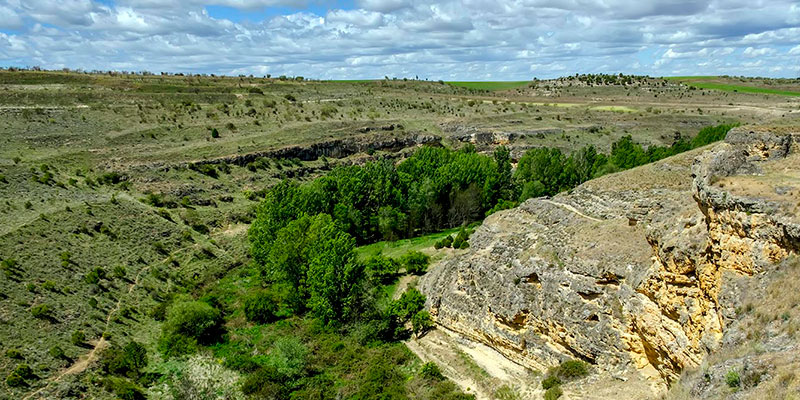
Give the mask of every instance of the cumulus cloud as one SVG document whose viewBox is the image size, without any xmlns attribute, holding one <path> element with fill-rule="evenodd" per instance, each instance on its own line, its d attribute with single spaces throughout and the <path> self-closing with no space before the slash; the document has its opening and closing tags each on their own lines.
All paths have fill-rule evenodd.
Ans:
<svg viewBox="0 0 800 400">
<path fill-rule="evenodd" d="M 576 73 L 619 72 L 659 75 L 676 74 L 737 74 L 778 75 L 795 73 L 800 33 L 800 9 L 795 0 L 439 0 L 356 0 L 354 4 L 329 0 L 0 0 L 0 65 L 39 65 L 46 68 L 116 69 L 264 75 L 268 73 L 324 78 L 379 78 L 385 76 L 418 76 L 433 79 L 528 79 L 534 76 L 542 78 Z M 216 5 L 237 12 L 222 13 Z"/>
</svg>

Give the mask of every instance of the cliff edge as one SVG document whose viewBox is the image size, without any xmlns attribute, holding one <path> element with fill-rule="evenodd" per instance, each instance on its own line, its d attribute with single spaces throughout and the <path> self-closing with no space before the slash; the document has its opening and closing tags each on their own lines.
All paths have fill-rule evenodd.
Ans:
<svg viewBox="0 0 800 400">
<path fill-rule="evenodd" d="M 441 263 L 420 281 L 420 288 L 427 296 L 429 309 L 440 327 L 495 349 L 506 358 L 529 369 L 544 371 L 567 359 L 579 359 L 591 364 L 595 374 L 567 392 L 573 397 L 599 397 L 591 388 L 593 382 L 606 382 L 616 395 L 648 393 L 659 396 L 687 369 L 695 368 L 723 344 L 727 328 L 733 324 L 748 292 L 766 286 L 765 280 L 800 249 L 800 129 L 739 127 L 731 131 L 723 143 L 689 152 L 646 166 L 596 179 L 550 199 L 530 199 L 515 209 L 491 215 L 470 239 L 470 248 Z"/>
</svg>

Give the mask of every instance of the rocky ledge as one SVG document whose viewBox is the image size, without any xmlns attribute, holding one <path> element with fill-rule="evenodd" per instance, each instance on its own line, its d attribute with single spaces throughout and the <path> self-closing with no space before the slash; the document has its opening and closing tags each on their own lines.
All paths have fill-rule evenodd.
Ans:
<svg viewBox="0 0 800 400">
<path fill-rule="evenodd" d="M 470 339 L 486 344 L 520 365 L 542 371 L 566 359 L 580 359 L 592 364 L 597 374 L 616 378 L 619 382 L 634 378 L 647 381 L 653 394 L 661 393 L 685 368 L 698 366 L 707 354 L 719 346 L 725 330 L 741 301 L 741 282 L 755 275 L 769 273 L 781 260 L 800 249 L 800 222 L 796 211 L 800 182 L 769 173 L 794 168 L 800 153 L 800 130 L 737 128 L 730 132 L 724 144 L 679 155 L 653 164 L 590 181 L 570 192 L 550 198 L 530 199 L 515 209 L 492 214 L 469 240 L 471 246 L 439 264 L 419 282 L 437 324 Z M 620 395 L 631 385 L 620 385 Z M 748 180 L 760 181 L 749 187 Z M 765 195 L 764 186 L 773 191 Z"/>
</svg>

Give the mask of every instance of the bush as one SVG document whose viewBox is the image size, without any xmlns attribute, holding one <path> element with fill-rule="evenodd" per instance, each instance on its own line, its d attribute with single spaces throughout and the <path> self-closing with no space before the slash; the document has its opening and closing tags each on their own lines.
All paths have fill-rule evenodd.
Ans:
<svg viewBox="0 0 800 400">
<path fill-rule="evenodd" d="M 131 341 L 123 347 L 114 346 L 102 352 L 100 361 L 104 371 L 112 374 L 121 375 L 126 375 L 132 378 L 138 376 L 141 370 L 146 367 L 148 362 L 146 349 L 140 344 L 134 341 Z"/>
<path fill-rule="evenodd" d="M 27 384 L 23 378 L 18 374 L 15 372 L 13 372 L 7 376 L 6 383 L 9 387 L 20 387 L 27 386 Z"/>
<path fill-rule="evenodd" d="M 430 257 L 425 254 L 418 251 L 411 251 L 405 254 L 401 259 L 401 263 L 403 264 L 406 269 L 406 273 L 416 274 L 416 275 L 425 273 L 429 263 Z"/>
<path fill-rule="evenodd" d="M 560 386 L 555 386 L 545 391 L 544 398 L 546 400 L 554 400 L 558 399 L 563 395 L 563 391 L 561 390 Z"/>
<path fill-rule="evenodd" d="M 51 307 L 47 304 L 40 304 L 31 308 L 31 313 L 35 318 L 46 319 L 52 317 L 52 311 Z"/>
<path fill-rule="evenodd" d="M 85 343 L 86 339 L 85 333 L 83 331 L 77 330 L 72 333 L 71 338 L 70 340 L 73 345 L 81 345 Z"/>
<path fill-rule="evenodd" d="M 557 376 L 549 375 L 542 380 L 542 388 L 546 390 L 559 385 L 561 384 L 561 381 Z"/>
<path fill-rule="evenodd" d="M 434 244 L 435 249 L 448 248 L 452 247 L 453 243 L 454 240 L 452 236 L 448 235 Z"/>
<path fill-rule="evenodd" d="M 741 385 L 741 381 L 740 376 L 737 371 L 733 370 L 730 370 L 726 375 L 725 380 L 728 387 L 733 388 L 739 388 Z"/>
<path fill-rule="evenodd" d="M 260 323 L 267 323 L 273 321 L 278 310 L 278 306 L 272 295 L 268 291 L 261 290 L 251 294 L 244 299 L 243 310 L 248 321 Z"/>
<path fill-rule="evenodd" d="M 21 378 L 26 379 L 31 379 L 36 377 L 32 369 L 26 364 L 20 364 L 15 368 L 16 369 L 12 372 L 20 376 Z"/>
<path fill-rule="evenodd" d="M 59 346 L 55 346 L 50 348 L 48 352 L 51 357 L 58 359 L 65 359 L 67 358 L 65 353 L 63 349 Z"/>
<path fill-rule="evenodd" d="M 553 374 L 563 381 L 568 381 L 574 379 L 580 378 L 585 376 L 589 373 L 587 364 L 585 362 L 576 360 L 568 360 L 561 363 L 556 369 Z"/>
<path fill-rule="evenodd" d="M 456 249 L 461 249 L 469 247 L 467 240 L 468 240 L 468 235 L 465 228 L 462 226 L 452 243 L 452 247 Z"/>
<path fill-rule="evenodd" d="M 433 362 L 427 362 L 421 367 L 420 375 L 424 378 L 429 380 L 440 381 L 445 379 L 438 365 Z"/>
<path fill-rule="evenodd" d="M 24 358 L 21 352 L 17 349 L 8 349 L 5 353 L 7 357 L 14 359 L 18 359 L 20 360 Z"/>
<path fill-rule="evenodd" d="M 181 301 L 173 304 L 167 313 L 166 321 L 163 327 L 161 349 L 167 354 L 185 354 L 192 351 L 197 343 L 205 344 L 215 342 L 222 335 L 222 318 L 219 311 L 205 302 L 199 301 Z"/>
<path fill-rule="evenodd" d="M 173 332 L 163 333 L 159 341 L 159 350 L 167 357 L 177 356 L 191 354 L 197 351 L 198 344 L 196 339 Z"/>
<path fill-rule="evenodd" d="M 126 379 L 114 377 L 109 377 L 104 380 L 104 385 L 107 390 L 115 394 L 119 398 L 123 400 L 142 400 L 146 398 L 142 388 Z"/>
</svg>

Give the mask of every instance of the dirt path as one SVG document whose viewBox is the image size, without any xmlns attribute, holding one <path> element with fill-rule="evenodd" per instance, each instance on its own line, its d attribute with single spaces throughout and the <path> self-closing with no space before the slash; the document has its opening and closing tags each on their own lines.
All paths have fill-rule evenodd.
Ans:
<svg viewBox="0 0 800 400">
<path fill-rule="evenodd" d="M 593 217 L 584 214 L 572 206 L 567 204 L 560 203 L 550 200 L 545 199 L 541 199 L 541 201 L 560 207 L 572 212 L 584 218 L 594 221 L 598 222 L 602 222 L 603 220 Z"/>
<path fill-rule="evenodd" d="M 466 393 L 475 395 L 477 400 L 487 400 L 496 398 L 495 392 L 502 386 L 506 386 L 515 392 L 520 399 L 535 398 L 542 395 L 538 385 L 538 380 L 533 378 L 528 370 L 521 366 L 512 362 L 488 346 L 467 339 L 442 327 L 438 327 L 419 339 L 412 339 L 405 342 L 406 346 L 424 362 L 434 362 L 439 366 L 445 376 L 454 382 Z"/>
<path fill-rule="evenodd" d="M 414 281 L 417 277 L 413 275 L 408 274 L 400 277 L 396 288 L 392 296 L 392 300 L 398 300 L 401 296 L 407 289 L 412 281 Z"/>
<path fill-rule="evenodd" d="M 31 399 L 37 396 L 51 385 L 58 382 L 66 376 L 78 374 L 86 370 L 97 357 L 98 353 L 108 346 L 108 341 L 102 336 L 94 344 L 91 350 L 86 354 L 82 356 L 69 367 L 58 374 L 48 379 L 44 386 L 22 398 L 22 400 L 26 400 Z M 134 280 L 129 286 L 126 296 L 120 296 L 114 308 L 109 311 L 106 319 L 104 332 L 107 330 L 113 317 L 120 309 L 123 299 L 130 295 L 138 285 L 141 277 L 145 271 L 149 270 L 149 266 L 145 266 L 137 274 Z"/>
</svg>

